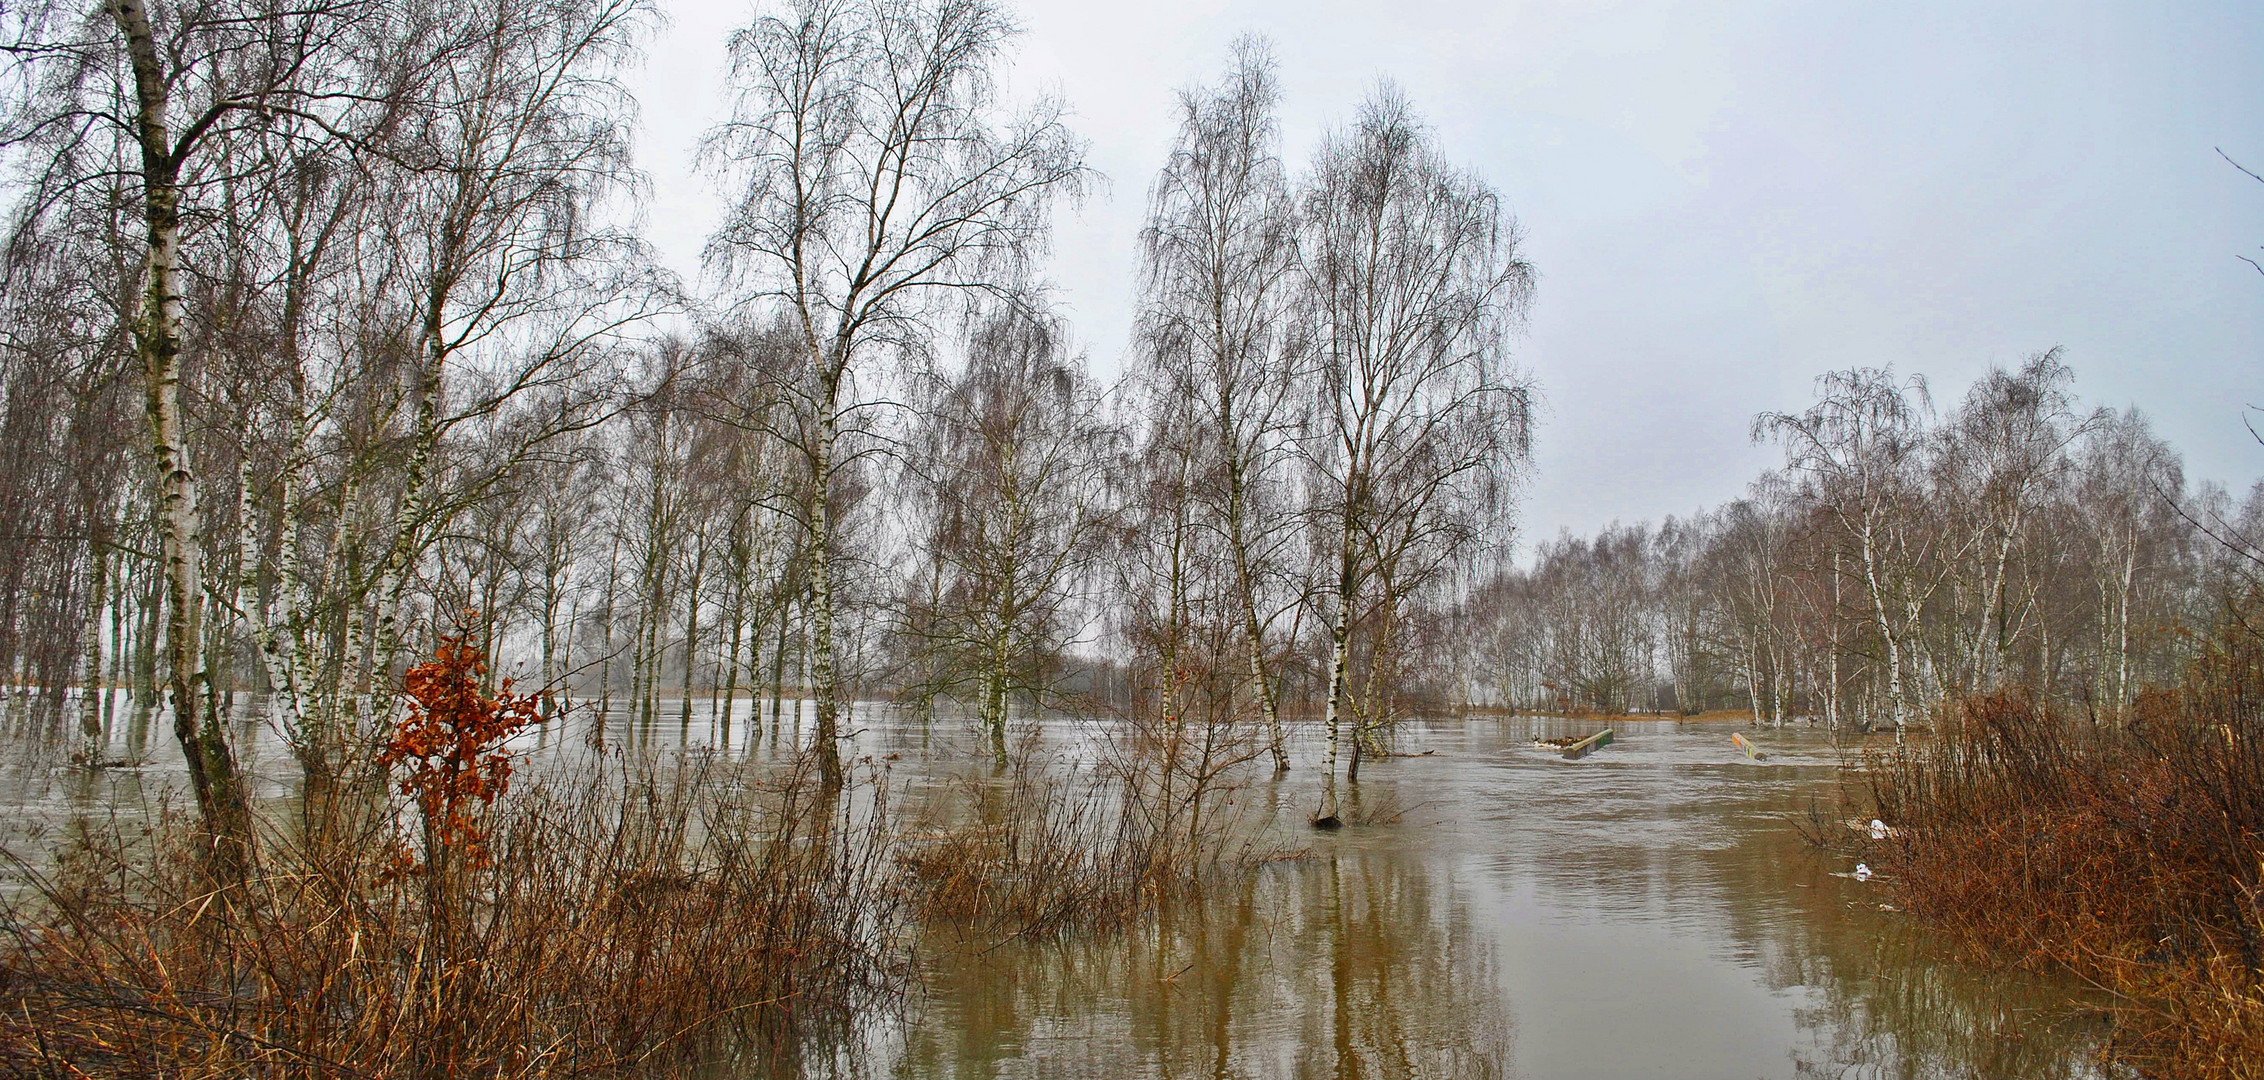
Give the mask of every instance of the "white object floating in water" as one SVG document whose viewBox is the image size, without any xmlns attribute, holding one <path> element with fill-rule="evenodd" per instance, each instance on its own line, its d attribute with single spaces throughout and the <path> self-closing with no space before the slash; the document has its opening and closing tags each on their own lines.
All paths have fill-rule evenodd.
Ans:
<svg viewBox="0 0 2264 1080">
<path fill-rule="evenodd" d="M 1866 863 L 1859 863 L 1854 872 L 1855 879 L 1860 882 L 1868 881 L 1873 875 L 1873 873 Z"/>
<path fill-rule="evenodd" d="M 1874 818 L 1869 824 L 1870 836 L 1873 840 L 1886 840 L 1890 834 L 1890 830 L 1882 820 Z"/>
</svg>

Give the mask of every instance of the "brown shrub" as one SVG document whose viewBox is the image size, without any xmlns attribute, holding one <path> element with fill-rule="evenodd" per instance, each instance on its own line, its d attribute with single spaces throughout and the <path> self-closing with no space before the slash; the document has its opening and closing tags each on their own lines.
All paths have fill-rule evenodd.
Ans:
<svg viewBox="0 0 2264 1080">
<path fill-rule="evenodd" d="M 1874 858 L 1897 882 L 1905 905 L 1971 955 L 2070 971 L 2111 991 L 2119 1004 L 2115 1051 L 2153 1076 L 2264 1077 L 2264 973 L 2258 965 L 2264 929 L 2264 653 L 2238 620 L 2229 620 L 2180 687 L 2145 696 L 2128 731 L 2099 730 L 2072 722 L 2023 690 L 1968 699 L 1948 712 L 1933 745 L 1901 752 L 1874 770 L 1879 813 L 1896 828 Z"/>
<path fill-rule="evenodd" d="M 954 925 L 997 937 L 1041 937 L 1074 929 L 1104 929 L 1122 924 L 1171 889 L 1154 835 L 1141 829 L 1135 816 L 1124 814 L 1120 787 L 1098 778 L 1056 777 L 1035 769 L 1018 768 L 994 782 L 968 777 L 956 786 L 950 802 L 930 809 L 939 816 L 908 844 L 902 857 L 916 911 L 924 922 Z"/>
<path fill-rule="evenodd" d="M 723 1056 L 758 1064 L 791 1056 L 801 1037 L 843 1027 L 856 1009 L 889 1002 L 906 975 L 886 826 L 877 812 L 854 812 L 798 768 L 769 774 L 696 756 L 662 768 L 601 756 L 577 768 L 534 778 L 484 813 L 485 862 L 461 862 L 446 912 L 434 912 L 426 883 L 399 868 L 400 839 L 415 827 L 398 802 L 378 796 L 344 805 L 309 844 L 265 821 L 258 872 L 222 897 L 204 885 L 189 824 L 166 816 L 143 836 L 117 825 L 80 842 L 47 874 L 19 865 L 32 887 L 11 900 L 0 950 L 0 1072 L 45 1077 L 628 1076 Z"/>
<path fill-rule="evenodd" d="M 1133 718 L 1117 731 L 1100 759 L 1087 770 L 1041 759 L 1033 742 L 1021 748 L 1010 770 L 987 777 L 964 777 L 928 808 L 928 819 L 901 856 L 915 909 L 923 921 L 999 938 L 1037 938 L 1069 931 L 1113 929 L 1163 904 L 1186 898 L 1207 880 L 1248 869 L 1263 856 L 1234 804 L 1242 772 L 1264 751 L 1241 725 Z"/>
</svg>

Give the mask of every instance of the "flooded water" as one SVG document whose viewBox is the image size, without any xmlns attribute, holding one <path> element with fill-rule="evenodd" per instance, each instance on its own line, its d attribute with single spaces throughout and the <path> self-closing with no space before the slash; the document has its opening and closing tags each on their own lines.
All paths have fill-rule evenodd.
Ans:
<svg viewBox="0 0 2264 1080">
<path fill-rule="evenodd" d="M 1989 974 L 1929 957 L 1920 930 L 1890 910 L 1886 883 L 1853 881 L 1850 862 L 1813 852 L 1785 818 L 1813 796 L 1830 807 L 1843 777 L 1838 755 L 1819 736 L 1753 735 L 1770 759 L 1754 763 L 1730 743 L 1731 727 L 1623 723 L 1612 745 L 1574 763 L 1533 740 L 1595 729 L 1563 721 L 1471 719 L 1407 731 L 1400 756 L 1366 766 L 1354 815 L 1396 821 L 1299 836 L 1306 857 L 1265 866 L 1252 880 L 1122 939 L 1025 948 L 941 950 L 930 959 L 930 991 L 910 1022 L 898 1071 L 905 1076 L 1508 1077 L 2043 1077 L 2103 1075 L 2093 1057 L 2104 1030 L 2066 987 Z M 1285 816 L 1301 822 L 1311 788 L 1292 777 Z"/>
<path fill-rule="evenodd" d="M 1821 736 L 1662 722 L 1619 725 L 1614 744 L 1574 763 L 1534 739 L 1595 730 L 1572 721 L 1478 718 L 1413 725 L 1402 734 L 1399 756 L 1368 763 L 1345 816 L 1357 824 L 1329 834 L 1302 827 L 1316 793 L 1309 746 L 1288 781 L 1255 780 L 1238 798 L 1275 815 L 1272 842 L 1296 854 L 1127 931 L 1034 945 L 929 934 L 921 946 L 922 985 L 900 1017 L 878 1018 L 854 1071 L 900 1077 L 2075 1077 L 2113 1075 L 2094 1060 L 2105 1028 L 2074 988 L 1952 964 L 1927 948 L 1923 929 L 1891 909 L 1891 884 L 1851 878 L 1852 860 L 1811 850 L 1787 819 L 1815 802 L 1830 809 L 1849 774 Z M 151 764 L 90 775 L 50 754 L 13 753 L 0 796 L 11 808 L 14 840 L 118 807 L 147 808 L 170 785 L 166 739 L 150 737 Z M 921 726 L 867 714 L 856 747 L 913 780 L 976 767 L 976 742 L 960 723 Z M 646 733 L 610 724 L 607 737 L 665 749 L 687 741 L 751 755 L 743 709 L 732 739 L 720 740 L 705 713 L 680 726 L 672 714 Z M 250 729 L 250 764 L 273 792 L 287 785 L 287 757 Z M 529 736 L 536 757 L 589 743 L 582 733 Z M 1729 741 L 1742 730 L 1770 756 L 1753 762 Z M 1053 742 L 1073 742 L 1078 726 L 1058 723 Z"/>
</svg>

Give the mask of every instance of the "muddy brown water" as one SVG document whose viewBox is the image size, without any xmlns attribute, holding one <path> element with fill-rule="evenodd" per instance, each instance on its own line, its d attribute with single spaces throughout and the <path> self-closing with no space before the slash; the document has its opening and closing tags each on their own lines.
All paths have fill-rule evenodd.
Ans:
<svg viewBox="0 0 2264 1080">
<path fill-rule="evenodd" d="M 1928 947 L 1924 928 L 1892 909 L 1891 882 L 1853 880 L 1853 857 L 1813 851 L 1788 820 L 1815 801 L 1829 810 L 1849 780 L 1845 754 L 1816 733 L 1660 722 L 1619 723 L 1614 744 L 1574 763 L 1534 739 L 1591 732 L 1595 725 L 1563 720 L 1477 718 L 1407 725 L 1395 757 L 1367 762 L 1346 816 L 1359 823 L 1329 834 L 1302 827 L 1317 792 L 1314 744 L 1294 747 L 1298 768 L 1280 783 L 1257 779 L 1236 795 L 1271 847 L 1295 853 L 1128 930 L 1031 945 L 931 932 L 920 944 L 920 987 L 903 1008 L 863 1025 L 859 1046 L 806 1058 L 830 1071 L 881 1077 L 1519 1077 L 2082 1077 L 2118 1075 L 2096 1060 L 2106 1032 L 2093 1000 L 2068 984 L 1960 965 Z M 0 775 L 9 847 L 19 850 L 99 816 L 148 813 L 178 781 L 177 758 L 153 725 L 143 766 L 90 773 L 18 738 Z M 978 740 L 963 722 L 921 724 L 868 712 L 856 737 L 857 751 L 885 761 L 907 789 L 976 767 Z M 649 731 L 609 723 L 608 737 L 656 749 L 723 742 L 704 711 L 682 726 L 671 712 Z M 287 755 L 256 725 L 242 732 L 247 761 L 269 795 L 287 794 Z M 534 757 L 568 753 L 588 740 L 545 731 L 524 743 Z M 1070 758 L 1092 727 L 1055 721 L 1045 737 Z M 743 710 L 726 752 L 770 754 L 768 741 L 750 745 Z M 1730 742 L 1737 730 L 1770 755 L 1755 763 Z"/>
</svg>

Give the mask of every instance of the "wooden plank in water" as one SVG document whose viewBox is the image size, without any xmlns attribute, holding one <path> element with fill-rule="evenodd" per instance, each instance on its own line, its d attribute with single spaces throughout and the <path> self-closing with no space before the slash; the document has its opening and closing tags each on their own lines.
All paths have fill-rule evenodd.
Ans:
<svg viewBox="0 0 2264 1080">
<path fill-rule="evenodd" d="M 1613 729 L 1608 728 L 1564 748 L 1561 755 L 1568 760 L 1577 760 L 1583 758 L 1597 748 L 1610 744 L 1613 738 Z"/>
</svg>

